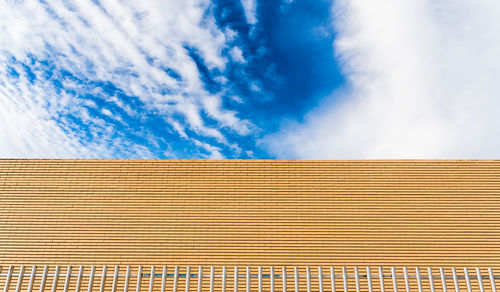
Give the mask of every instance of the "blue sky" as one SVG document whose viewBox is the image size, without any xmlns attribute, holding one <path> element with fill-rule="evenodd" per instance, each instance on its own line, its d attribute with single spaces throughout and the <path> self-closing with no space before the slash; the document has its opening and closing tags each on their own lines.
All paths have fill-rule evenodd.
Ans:
<svg viewBox="0 0 500 292">
<path fill-rule="evenodd" d="M 371 1 L 275 0 L 209 1 L 205 0 L 173 1 L 64 0 L 42 1 L 27 0 L 0 2 L 0 157 L 121 158 L 160 158 L 165 159 L 226 158 L 340 159 L 351 158 L 497 158 L 500 151 L 500 81 L 500 32 L 497 20 L 500 15 L 500 6 L 495 0 L 472 4 L 467 1 L 385 1 L 376 5 Z"/>
</svg>

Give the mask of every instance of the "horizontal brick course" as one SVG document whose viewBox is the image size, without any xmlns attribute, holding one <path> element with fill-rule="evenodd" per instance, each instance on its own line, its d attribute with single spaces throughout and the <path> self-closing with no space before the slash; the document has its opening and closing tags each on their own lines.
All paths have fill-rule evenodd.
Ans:
<svg viewBox="0 0 500 292">
<path fill-rule="evenodd" d="M 202 160 L 8 160 L 0 160 L 0 264 L 5 265 L 73 265 L 76 272 L 78 265 L 139 266 L 215 266 L 217 270 L 224 266 L 264 266 L 349 266 L 446 267 L 492 267 L 500 276 L 500 161 L 435 161 L 431 160 L 365 161 L 344 161 Z"/>
</svg>

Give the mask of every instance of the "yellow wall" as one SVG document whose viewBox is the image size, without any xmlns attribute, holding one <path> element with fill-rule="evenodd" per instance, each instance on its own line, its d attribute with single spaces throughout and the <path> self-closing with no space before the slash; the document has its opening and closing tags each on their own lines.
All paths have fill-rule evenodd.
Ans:
<svg viewBox="0 0 500 292">
<path fill-rule="evenodd" d="M 465 267 L 493 267 L 498 274 L 500 266 L 500 161 L 205 161 L 21 160 L 0 160 L 0 264 L 4 266 L 11 264 L 66 265 L 97 265 L 122 266 L 152 265 L 209 266 L 247 266 L 331 266 L 378 266 Z"/>
</svg>

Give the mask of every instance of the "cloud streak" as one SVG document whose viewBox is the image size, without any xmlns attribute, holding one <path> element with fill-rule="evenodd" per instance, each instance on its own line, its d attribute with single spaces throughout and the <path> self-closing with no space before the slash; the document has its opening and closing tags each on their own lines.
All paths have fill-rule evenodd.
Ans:
<svg viewBox="0 0 500 292">
<path fill-rule="evenodd" d="M 223 52 L 230 48 L 234 33 L 229 36 L 216 25 L 209 1 L 91 1 L 87 0 L 69 1 L 4 1 L 0 3 L 0 89 L 1 116 L 0 148 L 4 157 L 129 157 L 145 158 L 163 156 L 150 151 L 157 144 L 159 149 L 172 147 L 168 137 L 183 141 L 166 157 L 175 158 L 174 153 L 182 153 L 184 145 L 191 145 L 197 150 L 190 152 L 189 157 L 222 158 L 222 149 L 237 149 L 237 145 L 227 137 L 233 135 L 248 135 L 253 125 L 250 121 L 238 118 L 237 111 L 225 109 L 223 92 L 207 90 L 200 68 L 206 70 L 211 78 L 223 80 L 228 61 Z"/>
<path fill-rule="evenodd" d="M 256 17 L 257 11 L 257 0 L 241 0 L 241 2 L 244 12 L 248 24 L 252 24 L 252 25 L 257 23 L 257 15 Z"/>
<path fill-rule="evenodd" d="M 290 122 L 283 126 L 280 132 L 267 137 L 262 142 L 272 153 L 283 158 L 482 158 L 498 157 L 500 153 L 500 81 L 500 35 L 497 24 L 500 17 L 500 5 L 498 1 L 382 1 L 347 1 L 339 0 L 333 8 L 337 36 L 334 49 L 349 83 L 323 100 L 320 106 L 310 112 L 302 123 Z"/>
</svg>

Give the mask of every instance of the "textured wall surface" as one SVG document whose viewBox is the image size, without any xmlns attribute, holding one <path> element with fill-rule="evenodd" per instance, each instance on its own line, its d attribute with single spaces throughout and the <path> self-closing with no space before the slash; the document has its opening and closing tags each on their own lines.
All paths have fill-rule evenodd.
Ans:
<svg viewBox="0 0 500 292">
<path fill-rule="evenodd" d="M 124 270 L 126 266 L 164 266 L 214 266 L 220 275 L 221 266 L 257 267 L 306 266 L 347 266 L 351 275 L 354 266 L 397 266 L 399 272 L 402 266 L 445 267 L 448 274 L 450 267 L 491 267 L 500 276 L 500 161 L 212 161 L 20 160 L 0 160 L 0 262 L 4 274 L 8 265 L 34 265 L 73 265 L 75 273 L 80 265 L 109 265 L 111 270 L 118 264 Z"/>
</svg>

